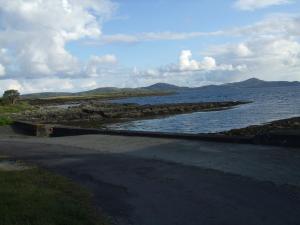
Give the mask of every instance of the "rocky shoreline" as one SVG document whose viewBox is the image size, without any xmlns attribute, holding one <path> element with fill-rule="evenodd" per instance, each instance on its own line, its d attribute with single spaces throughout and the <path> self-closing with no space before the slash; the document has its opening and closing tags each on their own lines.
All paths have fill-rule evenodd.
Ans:
<svg viewBox="0 0 300 225">
<path fill-rule="evenodd" d="M 149 105 L 127 104 L 106 103 L 104 102 L 90 101 L 90 102 L 81 104 L 77 106 L 73 106 L 66 109 L 61 108 L 41 107 L 37 110 L 25 112 L 21 114 L 16 114 L 14 117 L 15 120 L 19 120 L 37 123 L 52 124 L 89 124 L 97 122 L 97 126 L 101 124 L 133 120 L 152 118 L 156 118 L 174 115 L 204 111 L 210 111 L 223 110 L 243 104 L 247 104 L 248 102 L 237 101 L 219 102 L 195 103 L 166 104 L 158 105 Z"/>
<path fill-rule="evenodd" d="M 250 137 L 262 135 L 272 132 L 291 132 L 296 133 L 296 132 L 300 133 L 300 117 L 295 117 L 287 119 L 273 121 L 262 125 L 254 125 L 239 129 L 234 129 L 227 131 L 219 133 L 224 135 L 231 136 L 239 136 Z"/>
</svg>

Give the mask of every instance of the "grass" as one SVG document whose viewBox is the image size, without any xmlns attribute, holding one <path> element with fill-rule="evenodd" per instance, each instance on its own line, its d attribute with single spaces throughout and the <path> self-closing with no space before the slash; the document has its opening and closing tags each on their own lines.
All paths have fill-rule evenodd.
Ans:
<svg viewBox="0 0 300 225">
<path fill-rule="evenodd" d="M 0 126 L 9 125 L 13 123 L 12 119 L 8 118 L 10 117 L 0 116 Z"/>
<path fill-rule="evenodd" d="M 160 96 L 173 94 L 175 93 L 167 92 L 117 92 L 115 93 L 111 92 L 113 93 L 93 94 L 78 96 L 74 95 L 70 96 L 65 96 L 49 97 L 43 98 L 25 99 L 32 105 L 39 105 L 58 104 L 62 104 L 70 102 L 94 100 L 109 100 L 125 98 L 131 97 L 135 97 L 156 96 Z"/>
<path fill-rule="evenodd" d="M 44 100 L 58 99 L 69 100 L 69 99 L 73 100 L 90 99 L 106 99 L 115 98 L 130 97 L 134 96 L 138 97 L 143 96 L 154 96 L 167 95 L 171 93 L 169 92 L 152 92 L 149 91 L 145 92 L 114 92 L 98 94 L 77 95 L 67 96 L 62 96 L 52 97 L 40 98 Z"/>
<path fill-rule="evenodd" d="M 13 113 L 17 113 L 28 110 L 34 108 L 31 106 L 26 102 L 18 102 L 17 104 L 13 105 L 8 105 L 3 103 L 0 98 L 0 126 L 12 124 L 13 120 L 12 121 L 11 116 Z"/>
<path fill-rule="evenodd" d="M 7 114 L 16 113 L 24 111 L 32 108 L 32 106 L 31 106 L 26 102 L 18 102 L 17 104 L 13 105 L 8 105 L 1 103 L 1 100 L 0 103 L 0 115 Z"/>
<path fill-rule="evenodd" d="M 105 225 L 109 223 L 102 218 L 98 217 L 92 206 L 91 199 L 91 195 L 86 191 L 65 178 L 37 168 L 32 168 L 22 171 L 0 171 L 0 224 L 3 225 Z"/>
</svg>

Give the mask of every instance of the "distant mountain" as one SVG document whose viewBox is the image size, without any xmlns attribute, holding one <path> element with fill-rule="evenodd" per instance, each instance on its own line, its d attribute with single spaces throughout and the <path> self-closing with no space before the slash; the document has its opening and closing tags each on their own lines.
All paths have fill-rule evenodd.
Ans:
<svg viewBox="0 0 300 225">
<path fill-rule="evenodd" d="M 77 96 L 101 95 L 102 94 L 140 94 L 144 94 L 158 92 L 172 92 L 176 90 L 173 88 L 154 88 L 154 85 L 153 88 L 144 87 L 140 88 L 125 88 L 107 87 L 99 88 L 91 90 L 80 92 L 73 93 L 71 92 L 47 92 L 28 94 L 22 95 L 21 97 L 25 99 L 47 98 L 56 97 Z"/>
<path fill-rule="evenodd" d="M 107 87 L 99 88 L 92 90 L 81 92 L 75 93 L 72 95 L 95 95 L 99 94 L 118 93 L 135 93 L 160 92 L 169 92 L 173 90 L 174 89 L 175 91 L 175 87 L 180 88 L 176 86 L 170 85 L 169 86 L 169 87 L 163 87 L 159 88 L 158 86 L 157 88 L 153 87 L 156 85 L 153 85 L 148 87 L 134 88 L 125 88 Z M 171 86 L 174 87 L 172 89 Z M 168 85 L 167 83 L 166 85 Z"/>
<path fill-rule="evenodd" d="M 239 82 L 231 83 L 223 85 L 224 86 L 228 86 L 242 88 L 258 88 L 275 87 L 280 87 L 295 86 L 299 86 L 300 88 L 300 82 L 296 82 L 280 81 L 264 81 L 256 78 L 252 78 L 247 80 Z"/>
<path fill-rule="evenodd" d="M 27 94 L 20 96 L 23 98 L 44 98 L 59 97 L 68 96 L 72 95 L 72 93 L 66 92 L 40 92 L 42 93 L 37 93 Z"/>
<path fill-rule="evenodd" d="M 150 92 L 148 93 L 159 92 L 175 92 L 187 90 L 210 89 L 220 88 L 224 87 L 235 88 L 257 88 L 278 87 L 282 87 L 299 86 L 300 89 L 300 82 L 276 81 L 264 81 L 256 78 L 252 78 L 247 80 L 239 82 L 225 84 L 219 85 L 212 85 L 194 88 L 176 86 L 176 85 L 165 83 L 157 83 L 146 87 L 136 88 L 125 88 L 107 87 L 99 88 L 87 91 L 74 93 L 66 92 L 47 92 L 22 95 L 23 98 L 45 98 L 54 97 L 75 96 L 80 96 L 95 95 L 113 93 L 145 93 Z"/>
<path fill-rule="evenodd" d="M 187 87 L 181 87 L 174 85 L 166 83 L 158 83 L 142 88 L 145 89 L 155 91 L 176 91 L 186 89 L 190 89 Z"/>
<path fill-rule="evenodd" d="M 72 95 L 77 95 L 81 96 L 82 94 L 82 96 L 87 95 L 92 95 L 103 94 L 112 93 L 123 92 L 126 90 L 122 88 L 110 87 L 102 87 L 104 88 L 99 88 L 87 91 L 86 91 L 75 93 Z"/>
<path fill-rule="evenodd" d="M 67 92 L 47 92 L 37 93 L 22 95 L 22 98 L 43 98 L 56 97 L 75 96 L 79 96 L 96 95 L 114 93 L 129 93 L 136 94 L 140 93 L 167 92 L 174 92 L 185 89 L 189 89 L 185 87 L 180 87 L 178 86 L 165 83 L 158 83 L 153 85 L 145 87 L 137 88 L 125 88 L 107 87 L 99 88 L 91 90 L 80 92 L 75 93 Z"/>
</svg>

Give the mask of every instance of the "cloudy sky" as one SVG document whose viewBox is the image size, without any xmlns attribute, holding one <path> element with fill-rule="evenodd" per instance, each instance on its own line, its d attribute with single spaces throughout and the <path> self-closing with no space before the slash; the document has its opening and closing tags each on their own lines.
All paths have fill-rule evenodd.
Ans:
<svg viewBox="0 0 300 225">
<path fill-rule="evenodd" d="M 0 93 L 7 89 L 17 89 L 24 93 L 47 91 L 77 91 L 106 86 L 129 87 L 145 86 L 158 82 L 165 82 L 185 86 L 198 86 L 243 80 L 252 77 L 268 80 L 277 80 L 300 81 L 300 0 L 188 0 L 184 1 L 174 0 L 19 0 L 0 0 Z"/>
</svg>

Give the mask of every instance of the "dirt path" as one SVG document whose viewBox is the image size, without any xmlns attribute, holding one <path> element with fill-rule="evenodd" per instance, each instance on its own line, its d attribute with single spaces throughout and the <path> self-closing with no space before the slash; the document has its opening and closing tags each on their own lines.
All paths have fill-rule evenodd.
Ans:
<svg viewBox="0 0 300 225">
<path fill-rule="evenodd" d="M 94 193 L 97 206 L 113 216 L 118 224 L 151 225 L 197 225 L 201 224 L 210 225 L 228 224 L 233 225 L 247 225 L 268 224 L 277 225 L 300 224 L 300 152 L 295 149 L 288 149 L 264 146 L 222 144 L 164 139 L 110 136 L 96 135 L 48 139 L 4 139 L 0 141 L 0 154 L 10 155 L 28 161 L 36 163 L 69 177 L 88 188 Z"/>
</svg>

